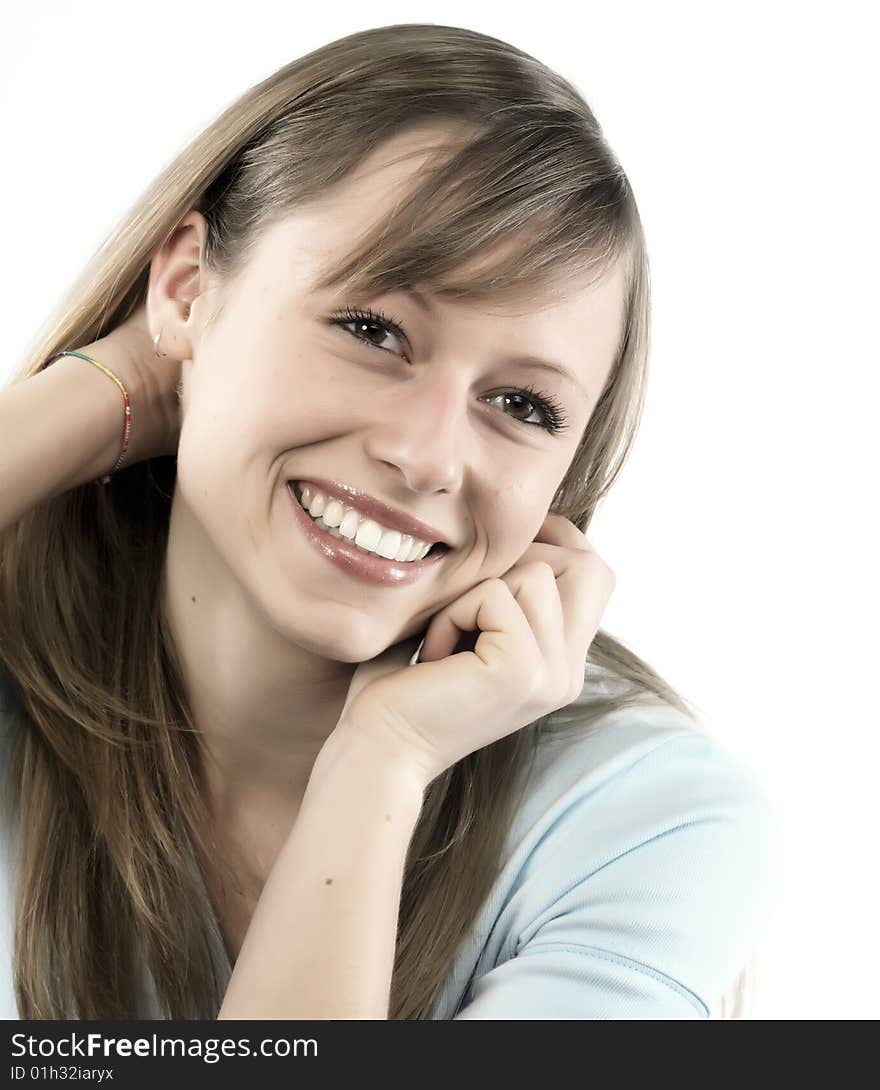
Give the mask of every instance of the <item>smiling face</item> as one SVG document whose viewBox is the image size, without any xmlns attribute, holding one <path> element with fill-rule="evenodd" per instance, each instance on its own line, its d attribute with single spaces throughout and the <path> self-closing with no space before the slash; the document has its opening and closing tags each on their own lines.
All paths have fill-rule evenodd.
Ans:
<svg viewBox="0 0 880 1090">
<path fill-rule="evenodd" d="M 435 130 L 413 132 L 382 144 L 343 184 L 267 230 L 216 319 L 193 340 L 193 360 L 184 362 L 183 416 L 174 503 L 186 505 L 187 523 L 273 627 L 289 641 L 336 661 L 361 662 L 425 628 L 432 615 L 476 584 L 504 573 L 518 560 L 542 525 L 613 365 L 623 311 L 623 278 L 617 271 L 593 287 L 503 307 L 475 306 L 426 294 L 426 308 L 407 292 L 356 298 L 339 287 L 317 291 L 312 287 L 329 259 L 348 252 L 357 236 L 382 215 L 391 215 L 400 187 L 442 141 Z M 347 573 L 312 545 L 295 515 L 287 482 L 323 477 L 355 488 L 440 530 L 453 547 L 423 574 L 405 585 L 376 585 Z M 527 364 L 525 356 L 556 362 L 570 374 Z M 191 212 L 185 220 L 203 231 L 201 216 Z"/>
</svg>

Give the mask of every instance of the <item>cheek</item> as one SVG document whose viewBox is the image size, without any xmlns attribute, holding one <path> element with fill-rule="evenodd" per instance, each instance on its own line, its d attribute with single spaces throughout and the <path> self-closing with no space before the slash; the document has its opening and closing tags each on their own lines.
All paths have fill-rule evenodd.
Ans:
<svg viewBox="0 0 880 1090">
<path fill-rule="evenodd" d="M 220 491 L 231 497 L 240 495 L 243 473 L 259 432 L 251 415 L 252 406 L 240 399 L 230 398 L 219 384 L 209 390 L 198 388 L 192 390 L 182 420 L 177 456 L 177 474 L 180 487 L 186 494 L 189 501 L 201 503 L 200 496 L 207 496 L 213 506 Z"/>
<path fill-rule="evenodd" d="M 239 372 L 232 375 L 222 374 L 218 371 L 210 380 L 201 375 L 199 384 L 194 384 L 187 392 L 186 404 L 182 419 L 181 442 L 186 438 L 190 446 L 210 451 L 219 458 L 232 447 L 238 449 L 267 433 L 275 421 L 280 424 L 284 417 L 285 397 L 271 384 L 261 379 L 245 380 Z"/>
<path fill-rule="evenodd" d="M 234 497 L 240 496 L 241 489 L 235 485 L 241 473 L 230 460 L 231 454 L 229 444 L 218 441 L 218 433 L 207 418 L 191 413 L 186 419 L 182 428 L 177 458 L 177 490 L 189 508 L 198 513 L 200 520 L 214 530 L 235 521 L 237 506 Z"/>
<path fill-rule="evenodd" d="M 545 519 L 549 502 L 537 503 L 525 490 L 511 489 L 507 494 L 507 498 L 500 496 L 483 511 L 477 539 L 484 538 L 484 554 L 483 565 L 486 570 L 482 578 L 498 577 L 516 563 L 534 539 Z"/>
</svg>

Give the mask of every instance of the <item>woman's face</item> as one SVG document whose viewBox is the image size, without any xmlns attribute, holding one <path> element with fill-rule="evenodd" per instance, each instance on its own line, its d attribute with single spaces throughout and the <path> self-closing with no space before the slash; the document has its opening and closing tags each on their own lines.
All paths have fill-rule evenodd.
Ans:
<svg viewBox="0 0 880 1090">
<path fill-rule="evenodd" d="M 359 170 L 322 201 L 276 225 L 265 236 L 215 321 L 194 338 L 191 361 L 184 361 L 183 413 L 174 503 L 185 505 L 206 549 L 215 551 L 219 567 L 284 638 L 325 657 L 347 662 L 362 662 L 424 629 L 432 615 L 478 583 L 505 573 L 521 556 L 541 526 L 611 369 L 622 316 L 623 284 L 619 276 L 564 300 L 537 298 L 533 306 L 489 309 L 428 297 L 428 310 L 404 292 L 366 298 L 311 287 L 319 265 L 348 251 L 357 236 L 386 211 L 392 215 L 395 193 L 438 140 L 435 130 L 396 137 L 376 150 Z M 316 477 L 347 484 L 441 531 L 452 548 L 410 583 L 378 585 L 344 571 L 309 540 L 294 510 L 288 483 Z M 383 313 L 401 326 L 399 331 L 346 318 L 346 307 Z M 564 413 L 566 428 L 555 433 L 547 427 L 550 415 L 528 385 Z M 572 377 L 515 361 L 527 355 L 560 362 Z M 200 229 L 198 212 L 187 217 Z"/>
</svg>

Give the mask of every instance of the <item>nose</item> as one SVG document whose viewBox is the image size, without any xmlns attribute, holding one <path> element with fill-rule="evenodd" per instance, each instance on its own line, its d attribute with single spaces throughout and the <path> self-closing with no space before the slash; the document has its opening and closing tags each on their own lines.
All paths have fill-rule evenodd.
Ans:
<svg viewBox="0 0 880 1090">
<path fill-rule="evenodd" d="M 467 453 L 466 427 L 468 395 L 452 375 L 436 375 L 431 378 L 413 380 L 405 390 L 398 389 L 382 410 L 379 420 L 368 434 L 367 453 L 374 459 L 391 465 L 402 476 L 409 488 L 416 492 L 456 492 L 461 486 L 464 461 Z"/>
</svg>

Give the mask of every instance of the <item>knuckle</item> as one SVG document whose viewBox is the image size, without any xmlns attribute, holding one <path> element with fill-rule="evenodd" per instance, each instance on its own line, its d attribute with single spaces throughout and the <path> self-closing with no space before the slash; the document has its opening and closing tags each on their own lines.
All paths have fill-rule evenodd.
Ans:
<svg viewBox="0 0 880 1090">
<path fill-rule="evenodd" d="M 583 557 L 581 562 L 587 570 L 593 573 L 599 573 L 612 587 L 616 582 L 616 575 L 614 571 L 598 553 L 594 552 L 587 552 L 579 554 Z"/>
<path fill-rule="evenodd" d="M 542 694 L 546 691 L 548 683 L 548 670 L 546 665 L 543 661 L 536 664 L 528 671 L 524 671 L 524 675 L 527 679 L 526 689 L 529 697 L 533 697 Z"/>
<path fill-rule="evenodd" d="M 523 566 L 526 573 L 540 576 L 545 578 L 549 576 L 555 581 L 555 572 L 551 564 L 546 561 L 540 560 L 534 560 Z"/>
</svg>

